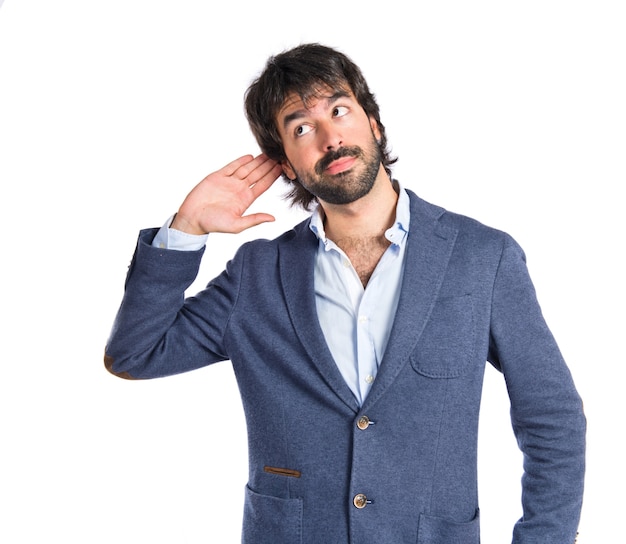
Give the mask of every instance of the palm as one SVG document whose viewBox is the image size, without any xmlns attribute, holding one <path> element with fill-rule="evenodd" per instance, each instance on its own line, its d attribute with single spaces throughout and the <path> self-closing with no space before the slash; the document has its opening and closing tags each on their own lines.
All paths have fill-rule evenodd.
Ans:
<svg viewBox="0 0 626 544">
<path fill-rule="evenodd" d="M 246 211 L 256 199 L 268 189 L 281 173 L 281 167 L 277 162 L 262 154 L 256 157 L 248 155 L 239 158 L 203 179 L 188 195 L 182 205 L 171 227 L 194 234 L 201 234 L 213 232 L 221 232 L 236 233 L 261 223 L 274 220 L 273 216 L 263 213 L 244 215 Z"/>
</svg>

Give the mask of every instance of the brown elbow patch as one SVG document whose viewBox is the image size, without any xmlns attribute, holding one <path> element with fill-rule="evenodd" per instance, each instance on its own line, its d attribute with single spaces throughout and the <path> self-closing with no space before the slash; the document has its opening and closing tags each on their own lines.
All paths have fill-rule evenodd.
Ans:
<svg viewBox="0 0 626 544">
<path fill-rule="evenodd" d="M 268 466 L 264 466 L 264 471 L 268 473 L 278 475 L 290 477 L 300 478 L 302 472 L 295 470 L 286 468 L 272 467 Z"/>
<path fill-rule="evenodd" d="M 110 355 L 105 354 L 104 358 L 104 362 L 106 370 L 112 374 L 120 378 L 130 380 L 135 380 L 135 378 L 127 372 L 122 372 L 118 373 L 113 370 L 114 359 Z"/>
</svg>

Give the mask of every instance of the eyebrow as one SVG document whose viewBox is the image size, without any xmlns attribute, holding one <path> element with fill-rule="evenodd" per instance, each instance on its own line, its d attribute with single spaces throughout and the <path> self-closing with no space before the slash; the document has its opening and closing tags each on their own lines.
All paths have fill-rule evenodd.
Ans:
<svg viewBox="0 0 626 544">
<path fill-rule="evenodd" d="M 286 129 L 290 123 L 307 115 L 307 108 L 303 108 L 295 111 L 285 116 L 283 120 L 283 128 Z M 326 100 L 329 105 L 333 104 L 335 102 L 341 98 L 347 97 L 351 94 L 344 90 L 338 90 L 331 95 L 326 97 L 320 97 L 320 101 L 322 99 Z"/>
</svg>

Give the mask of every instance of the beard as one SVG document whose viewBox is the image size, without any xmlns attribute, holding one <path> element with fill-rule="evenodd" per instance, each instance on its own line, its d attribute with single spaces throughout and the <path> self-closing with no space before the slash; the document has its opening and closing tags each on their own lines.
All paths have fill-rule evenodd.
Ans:
<svg viewBox="0 0 626 544">
<path fill-rule="evenodd" d="M 313 172 L 307 172 L 294 170 L 297 175 L 297 180 L 302 186 L 319 200 L 332 204 L 338 205 L 349 204 L 361 198 L 370 192 L 376 180 L 381 165 L 382 155 L 379 147 L 373 135 L 372 140 L 365 150 L 358 146 L 348 146 L 329 151 L 316 164 Z M 324 174 L 325 169 L 334 161 L 344 157 L 354 157 L 361 160 L 356 162 L 349 170 L 335 174 Z"/>
</svg>

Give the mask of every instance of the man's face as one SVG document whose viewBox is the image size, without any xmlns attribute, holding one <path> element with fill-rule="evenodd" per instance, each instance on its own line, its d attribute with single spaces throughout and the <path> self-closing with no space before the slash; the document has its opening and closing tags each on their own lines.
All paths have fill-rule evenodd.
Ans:
<svg viewBox="0 0 626 544">
<path fill-rule="evenodd" d="M 277 124 L 287 158 L 282 164 L 285 174 L 291 179 L 297 179 L 305 188 L 322 202 L 333 204 L 346 204 L 356 201 L 370 191 L 382 169 L 380 149 L 377 142 L 380 135 L 376 122 L 368 117 L 351 92 L 334 92 L 330 90 L 305 104 L 299 96 L 293 95 L 288 97 L 277 116 Z"/>
</svg>

